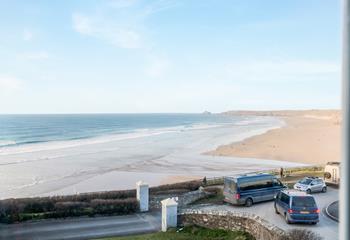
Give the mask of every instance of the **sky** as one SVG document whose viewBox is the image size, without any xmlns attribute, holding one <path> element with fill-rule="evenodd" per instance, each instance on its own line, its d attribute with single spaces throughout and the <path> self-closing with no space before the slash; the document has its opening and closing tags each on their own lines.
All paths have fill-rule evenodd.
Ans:
<svg viewBox="0 0 350 240">
<path fill-rule="evenodd" d="M 254 110 L 340 108 L 341 88 L 340 74 L 341 68 L 341 0 L 247 0 L 78 0 L 74 1 L 26 0 L 0 0 L 0 113 L 166 113 L 170 112 L 191 113 L 207 111 L 216 112 L 239 109 Z"/>
</svg>

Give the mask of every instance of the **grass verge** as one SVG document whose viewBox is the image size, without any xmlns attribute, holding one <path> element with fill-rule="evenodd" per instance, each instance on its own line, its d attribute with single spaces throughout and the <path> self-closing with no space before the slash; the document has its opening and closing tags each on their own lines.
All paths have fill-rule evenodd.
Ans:
<svg viewBox="0 0 350 240">
<path fill-rule="evenodd" d="M 188 240 L 186 239 L 195 240 L 254 240 L 254 238 L 249 234 L 245 232 L 239 231 L 229 231 L 217 229 L 209 229 L 196 226 L 190 226 L 182 228 L 182 230 L 171 229 L 167 232 L 161 232 L 150 234 L 139 235 L 133 236 L 119 237 L 109 238 L 105 238 L 102 240 Z"/>
</svg>

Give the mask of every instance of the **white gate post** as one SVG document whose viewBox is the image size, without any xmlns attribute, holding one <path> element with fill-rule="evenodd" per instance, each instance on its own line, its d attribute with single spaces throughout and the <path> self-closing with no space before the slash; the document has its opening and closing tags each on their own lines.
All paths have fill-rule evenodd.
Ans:
<svg viewBox="0 0 350 240">
<path fill-rule="evenodd" d="M 138 181 L 136 184 L 136 187 L 137 199 L 139 203 L 139 207 L 141 212 L 145 212 L 149 210 L 149 188 L 148 184 L 142 181 Z"/>
<path fill-rule="evenodd" d="M 161 200 L 162 206 L 162 231 L 165 232 L 166 232 L 169 227 L 177 227 L 177 208 L 178 204 L 174 198 L 169 198 L 162 201 Z"/>
</svg>

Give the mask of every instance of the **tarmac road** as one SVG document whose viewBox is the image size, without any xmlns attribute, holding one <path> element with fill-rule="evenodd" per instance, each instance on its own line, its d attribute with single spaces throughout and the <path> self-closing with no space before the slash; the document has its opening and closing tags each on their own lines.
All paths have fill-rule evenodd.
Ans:
<svg viewBox="0 0 350 240">
<path fill-rule="evenodd" d="M 29 222 L 9 225 L 1 224 L 0 227 L 0 239 L 12 240 L 50 240 L 67 239 L 71 240 L 82 239 L 89 239 L 114 236 L 117 236 L 155 232 L 160 230 L 161 222 L 161 217 L 160 212 L 155 212 L 151 213 L 148 213 L 120 216 L 84 218 L 76 218 L 57 220 L 49 220 L 34 222 Z"/>
</svg>

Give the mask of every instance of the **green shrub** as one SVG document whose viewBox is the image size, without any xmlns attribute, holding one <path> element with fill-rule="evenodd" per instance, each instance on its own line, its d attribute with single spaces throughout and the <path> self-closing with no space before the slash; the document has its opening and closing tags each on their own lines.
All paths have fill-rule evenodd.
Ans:
<svg viewBox="0 0 350 240">
<path fill-rule="evenodd" d="M 195 180 L 191 181 L 177 183 L 164 185 L 153 187 L 150 188 L 150 194 L 158 194 L 163 193 L 166 191 L 173 190 L 177 190 L 181 189 L 189 191 L 193 191 L 198 190 L 201 185 L 202 185 L 202 181 L 200 180 Z"/>
<path fill-rule="evenodd" d="M 138 210 L 138 203 L 136 199 L 128 198 L 130 199 L 117 199 L 113 200 L 107 199 L 109 200 L 101 199 L 95 199 L 91 201 L 91 207 L 94 211 L 95 214 L 105 214 L 109 215 L 116 214 L 126 214 L 130 213 L 135 212 Z"/>
<path fill-rule="evenodd" d="M 110 191 L 85 193 L 73 195 L 42 197 L 9 199 L 1 200 L 0 203 L 0 222 L 5 223 L 10 223 L 29 220 L 51 218 L 56 218 L 80 216 L 93 216 L 99 214 L 126 214 L 138 211 L 138 204 L 136 200 L 136 189 L 132 190 Z M 174 193 L 184 192 L 196 190 L 201 186 L 201 181 L 197 180 L 159 186 L 150 188 L 150 194 L 157 194 L 173 192 Z"/>
</svg>

